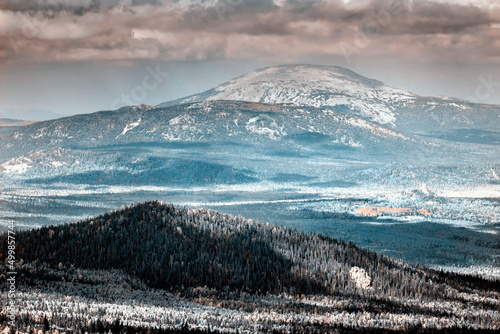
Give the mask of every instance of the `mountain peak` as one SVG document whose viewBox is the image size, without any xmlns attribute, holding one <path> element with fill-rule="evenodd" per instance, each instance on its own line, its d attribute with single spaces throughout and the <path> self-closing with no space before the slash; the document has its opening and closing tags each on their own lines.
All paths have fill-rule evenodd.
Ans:
<svg viewBox="0 0 500 334">
<path fill-rule="evenodd" d="M 328 107 L 338 107 L 351 110 L 354 115 L 383 124 L 392 124 L 395 120 L 394 109 L 390 104 L 396 103 L 400 104 L 415 100 L 418 96 L 407 91 L 392 88 L 385 85 L 380 81 L 364 77 L 348 69 L 338 66 L 298 64 L 294 65 L 281 65 L 262 68 L 231 80 L 205 92 L 159 105 L 166 106 L 178 104 L 211 100 L 231 100 L 264 103 L 292 104 L 299 106 Z"/>
<path fill-rule="evenodd" d="M 346 68 L 339 66 L 320 65 L 300 64 L 292 64 L 288 65 L 281 65 L 265 67 L 249 73 L 232 80 L 256 78 L 263 81 L 276 81 L 285 82 L 289 81 L 304 82 L 312 84 L 320 84 L 326 82 L 330 82 L 342 80 L 359 83 L 361 85 L 374 88 L 385 85 L 383 83 L 377 80 L 367 78 L 356 73 Z"/>
</svg>

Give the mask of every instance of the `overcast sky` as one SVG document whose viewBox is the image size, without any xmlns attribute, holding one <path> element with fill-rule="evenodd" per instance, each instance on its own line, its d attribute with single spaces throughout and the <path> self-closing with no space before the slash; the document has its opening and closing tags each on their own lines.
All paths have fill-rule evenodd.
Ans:
<svg viewBox="0 0 500 334">
<path fill-rule="evenodd" d="M 67 115 L 113 109 L 126 104 L 156 104 L 208 89 L 224 81 L 258 68 L 276 64 L 299 63 L 340 65 L 395 87 L 407 89 L 422 95 L 444 95 L 486 103 L 500 104 L 500 0 L 465 1 L 461 0 L 439 1 L 410 0 L 366 1 L 230 0 L 218 1 L 186 0 L 172 1 L 150 0 L 38 0 L 28 1 L 2 0 L 0 14 L 0 110 L 3 117 L 33 118 L 44 119 Z"/>
</svg>

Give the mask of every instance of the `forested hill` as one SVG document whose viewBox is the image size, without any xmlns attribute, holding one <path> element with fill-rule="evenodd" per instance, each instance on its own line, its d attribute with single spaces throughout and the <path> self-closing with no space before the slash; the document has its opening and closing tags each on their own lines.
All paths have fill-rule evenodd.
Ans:
<svg viewBox="0 0 500 334">
<path fill-rule="evenodd" d="M 145 281 L 151 287 L 173 290 L 189 287 L 206 286 L 217 289 L 228 288 L 232 291 L 243 291 L 251 293 L 360 293 L 368 295 L 425 298 L 447 298 L 459 289 L 472 288 L 459 276 L 452 278 L 427 270 L 415 268 L 337 240 L 319 235 L 307 235 L 291 229 L 258 222 L 209 210 L 191 210 L 157 202 L 147 202 L 111 212 L 95 218 L 73 224 L 60 225 L 22 232 L 17 235 L 18 246 L 22 251 L 22 259 L 26 262 L 36 261 L 56 265 L 74 266 L 87 269 L 119 269 Z M 354 267 L 367 274 L 370 281 L 363 290 L 351 273 Z"/>
<path fill-rule="evenodd" d="M 151 288 L 174 293 L 191 299 L 199 288 L 208 289 L 219 299 L 251 294 L 257 298 L 273 295 L 299 296 L 304 295 L 364 301 L 363 311 L 384 312 L 403 314 L 422 313 L 427 317 L 444 316 L 474 324 L 481 324 L 480 328 L 493 328 L 498 325 L 498 283 L 470 277 L 448 274 L 410 266 L 359 248 L 354 245 L 319 235 L 308 235 L 295 230 L 202 209 L 192 210 L 158 202 L 147 202 L 104 214 L 98 217 L 75 223 L 41 228 L 16 233 L 17 252 L 24 264 L 18 269 L 29 268 L 24 275 L 28 284 L 41 285 L 40 280 L 62 280 L 47 276 L 49 270 L 68 270 L 68 278 L 74 270 L 120 272 Z M 1 235 L 0 242 L 3 246 L 0 258 L 5 262 L 7 251 L 7 235 Z M 433 307 L 423 311 L 414 305 L 415 300 L 432 303 Z M 71 284 L 84 284 L 86 279 L 80 275 Z M 474 312 L 470 314 L 466 311 L 473 306 Z"/>
</svg>

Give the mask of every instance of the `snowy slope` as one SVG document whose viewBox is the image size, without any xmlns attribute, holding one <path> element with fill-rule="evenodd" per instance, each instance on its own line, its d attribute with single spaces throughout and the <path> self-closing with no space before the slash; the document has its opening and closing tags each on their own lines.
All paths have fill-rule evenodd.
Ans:
<svg viewBox="0 0 500 334">
<path fill-rule="evenodd" d="M 444 130 L 460 128 L 498 128 L 500 124 L 500 108 L 496 106 L 484 106 L 457 99 L 447 98 L 428 98 L 400 89 L 390 87 L 379 81 L 364 77 L 350 70 L 336 66 L 302 65 L 284 65 L 260 69 L 229 81 L 205 92 L 159 105 L 164 106 L 203 101 L 226 100 L 247 101 L 251 102 L 292 104 L 296 106 L 330 107 L 373 122 L 405 131 L 420 132 L 424 130 Z"/>
<path fill-rule="evenodd" d="M 242 76 L 222 84 L 207 92 L 171 102 L 169 105 L 204 100 L 234 100 L 267 103 L 289 103 L 300 106 L 312 106 L 317 107 L 342 105 L 359 111 L 360 115 L 382 124 L 393 123 L 396 117 L 394 110 L 386 102 L 393 102 L 414 101 L 418 96 L 407 91 L 391 88 L 376 80 L 368 79 L 342 67 L 303 65 L 285 65 L 265 68 Z"/>
<path fill-rule="evenodd" d="M 308 147 L 308 139 L 320 138 L 326 144 L 342 145 L 356 148 L 361 147 L 389 151 L 408 145 L 423 145 L 427 140 L 407 135 L 401 132 L 361 118 L 324 108 L 287 106 L 274 104 L 222 101 L 208 101 L 167 107 L 125 107 L 118 110 L 81 115 L 50 121 L 42 122 L 23 127 L 3 137 L 2 159 L 15 158 L 2 167 L 7 171 L 25 170 L 24 163 L 16 160 L 20 153 L 41 150 L 78 147 L 88 149 L 93 147 L 129 143 L 168 142 L 216 142 L 259 143 L 269 145 L 296 145 L 297 141 Z"/>
</svg>

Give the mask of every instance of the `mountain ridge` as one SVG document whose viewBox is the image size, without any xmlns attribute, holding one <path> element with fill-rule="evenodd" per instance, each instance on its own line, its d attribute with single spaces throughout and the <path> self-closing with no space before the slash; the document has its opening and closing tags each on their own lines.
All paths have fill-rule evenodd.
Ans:
<svg viewBox="0 0 500 334">
<path fill-rule="evenodd" d="M 402 140 L 409 142 L 426 142 L 425 138 L 413 138 L 400 131 L 341 112 L 325 108 L 291 106 L 282 104 L 272 104 L 231 101 L 206 101 L 165 107 L 155 107 L 145 106 L 123 107 L 114 111 L 103 111 L 91 114 L 76 115 L 51 121 L 40 122 L 17 129 L 4 137 L 4 156 L 12 149 L 16 154 L 22 150 L 45 149 L 62 146 L 90 147 L 115 143 L 160 141 L 167 142 L 206 142 L 227 141 L 271 143 L 286 140 L 291 136 L 307 133 L 316 133 L 330 137 L 331 141 L 347 146 L 358 147 L 384 141 Z"/>
<path fill-rule="evenodd" d="M 169 106 L 178 104 L 216 100 L 227 100 L 269 103 L 288 103 L 299 106 L 342 108 L 352 115 L 383 125 L 405 131 L 416 132 L 430 130 L 454 129 L 464 127 L 471 127 L 495 130 L 500 126 L 500 122 L 497 118 L 500 113 L 500 106 L 478 104 L 454 98 L 426 97 L 401 89 L 390 87 L 377 80 L 367 78 L 343 67 L 336 66 L 298 64 L 266 67 L 243 75 L 201 93 L 159 104 L 158 106 Z M 432 122 L 426 121 L 424 126 L 415 126 L 411 120 L 416 117 L 432 119 Z"/>
</svg>

